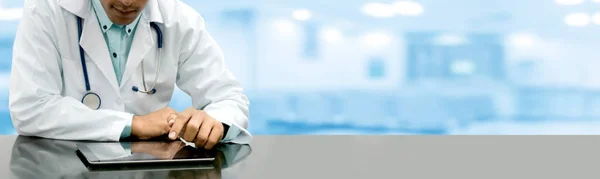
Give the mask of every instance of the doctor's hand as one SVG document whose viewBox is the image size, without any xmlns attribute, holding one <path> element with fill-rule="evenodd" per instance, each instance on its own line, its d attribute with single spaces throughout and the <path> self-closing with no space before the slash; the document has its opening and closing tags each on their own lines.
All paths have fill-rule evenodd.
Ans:
<svg viewBox="0 0 600 179">
<path fill-rule="evenodd" d="M 224 127 L 222 123 L 208 115 L 206 112 L 192 108 L 188 108 L 177 116 L 177 118 L 171 129 L 169 136 L 170 140 L 176 140 L 178 136 L 183 138 L 184 140 L 189 141 L 195 143 L 197 148 L 203 148 L 209 150 L 213 148 L 223 137 L 224 133 Z"/>
<path fill-rule="evenodd" d="M 166 107 L 162 109 L 144 116 L 134 116 L 133 119 L 131 129 L 131 134 L 135 137 L 140 138 L 138 139 L 145 140 L 150 139 L 162 136 L 167 134 L 171 131 L 171 127 L 174 123 L 177 117 L 178 112 L 169 107 Z"/>
</svg>

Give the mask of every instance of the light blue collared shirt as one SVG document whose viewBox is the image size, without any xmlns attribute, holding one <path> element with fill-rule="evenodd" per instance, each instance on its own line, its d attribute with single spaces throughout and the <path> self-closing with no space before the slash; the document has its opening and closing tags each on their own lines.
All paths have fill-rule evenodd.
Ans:
<svg viewBox="0 0 600 179">
<path fill-rule="evenodd" d="M 111 59 L 115 74 L 116 74 L 118 84 L 121 83 L 123 73 L 125 70 L 126 64 L 138 23 L 141 17 L 142 13 L 130 24 L 126 25 L 121 25 L 115 24 L 110 20 L 103 7 L 100 0 L 92 0 L 92 6 L 98 19 L 100 27 L 102 30 L 105 41 L 107 44 Z M 234 125 L 228 124 L 231 127 L 220 142 L 228 142 L 235 139 L 241 130 Z M 131 136 L 131 129 L 132 119 L 128 120 L 121 134 L 121 138 L 125 138 Z M 128 147 L 125 147 L 127 151 L 129 151 Z"/>
<path fill-rule="evenodd" d="M 130 24 L 126 25 L 122 25 L 114 24 L 109 18 L 107 14 L 100 1 L 101 0 L 92 0 L 92 6 L 96 15 L 98 19 L 101 30 L 102 30 L 105 41 L 107 44 L 115 74 L 116 74 L 118 84 L 122 83 L 121 82 L 123 73 L 125 69 L 130 49 L 131 49 L 133 39 L 136 29 L 138 23 L 142 13 Z M 121 135 L 122 139 L 131 135 L 131 127 L 132 119 L 129 120 Z"/>
</svg>

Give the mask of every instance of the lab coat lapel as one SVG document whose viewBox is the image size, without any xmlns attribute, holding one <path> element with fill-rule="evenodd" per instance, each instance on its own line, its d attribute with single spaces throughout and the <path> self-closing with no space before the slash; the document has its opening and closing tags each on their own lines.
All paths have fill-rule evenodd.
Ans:
<svg viewBox="0 0 600 179">
<path fill-rule="evenodd" d="M 157 39 L 156 32 L 150 26 L 150 22 L 163 23 L 163 19 L 158 4 L 157 0 L 149 0 L 146 9 L 143 13 L 138 24 L 134 37 L 128 58 L 121 85 L 127 84 L 127 80 L 131 78 L 137 70 L 135 70 L 142 62 L 151 63 L 156 62 L 156 59 L 149 59 L 145 62 L 144 60 L 152 49 L 157 49 Z M 146 68 L 148 74 L 153 72 L 147 68 Z M 133 82 L 136 83 L 137 81 Z"/>
<path fill-rule="evenodd" d="M 155 39 L 158 38 L 154 36 L 151 30 L 152 29 L 149 24 L 148 20 L 146 18 L 142 17 L 139 22 L 136 32 L 135 32 L 130 51 L 128 58 L 121 85 L 126 84 L 125 81 L 129 80 L 133 74 L 133 73 L 137 71 L 136 69 L 147 55 L 148 53 L 156 44 Z M 151 58 L 147 63 L 153 62 Z"/>
<path fill-rule="evenodd" d="M 89 13 L 84 23 L 83 27 L 83 32 L 80 44 L 88 56 L 88 58 L 91 58 L 103 75 L 107 78 L 114 90 L 119 91 L 116 78 L 106 42 L 102 34 L 103 34 L 98 24 L 98 21 L 94 13 Z M 94 75 L 89 78 L 93 79 Z M 90 64 L 88 62 L 88 70 Z"/>
</svg>

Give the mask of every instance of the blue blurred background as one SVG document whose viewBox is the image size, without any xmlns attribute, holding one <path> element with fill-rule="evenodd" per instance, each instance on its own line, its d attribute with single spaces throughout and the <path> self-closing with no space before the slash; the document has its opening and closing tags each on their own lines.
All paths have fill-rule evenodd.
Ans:
<svg viewBox="0 0 600 179">
<path fill-rule="evenodd" d="M 600 34 L 600 0 L 454 0 L 450 1 L 430 0 L 284 0 L 184 0 L 205 17 L 209 30 L 224 50 L 228 67 L 243 84 L 251 101 L 250 132 L 256 134 L 527 134 L 600 134 L 600 60 Z M 22 0 L 0 0 L 0 134 L 14 134 L 7 106 L 8 88 L 13 40 L 23 4 Z M 174 96 L 171 106 L 181 111 L 191 105 L 190 99 L 179 90 Z"/>
</svg>

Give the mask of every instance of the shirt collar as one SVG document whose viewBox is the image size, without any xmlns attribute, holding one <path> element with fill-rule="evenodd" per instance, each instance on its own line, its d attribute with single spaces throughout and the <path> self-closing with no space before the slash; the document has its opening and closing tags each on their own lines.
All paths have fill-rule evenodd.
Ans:
<svg viewBox="0 0 600 179">
<path fill-rule="evenodd" d="M 126 33 L 129 35 L 134 32 L 134 30 L 139 21 L 140 18 L 143 13 L 140 13 L 136 19 L 130 24 L 123 26 L 118 25 L 113 23 L 109 18 L 106 13 L 100 1 L 101 0 L 92 0 L 92 6 L 98 18 L 102 31 L 105 33 L 113 27 L 113 25 L 116 26 L 123 28 L 124 27 Z"/>
</svg>

